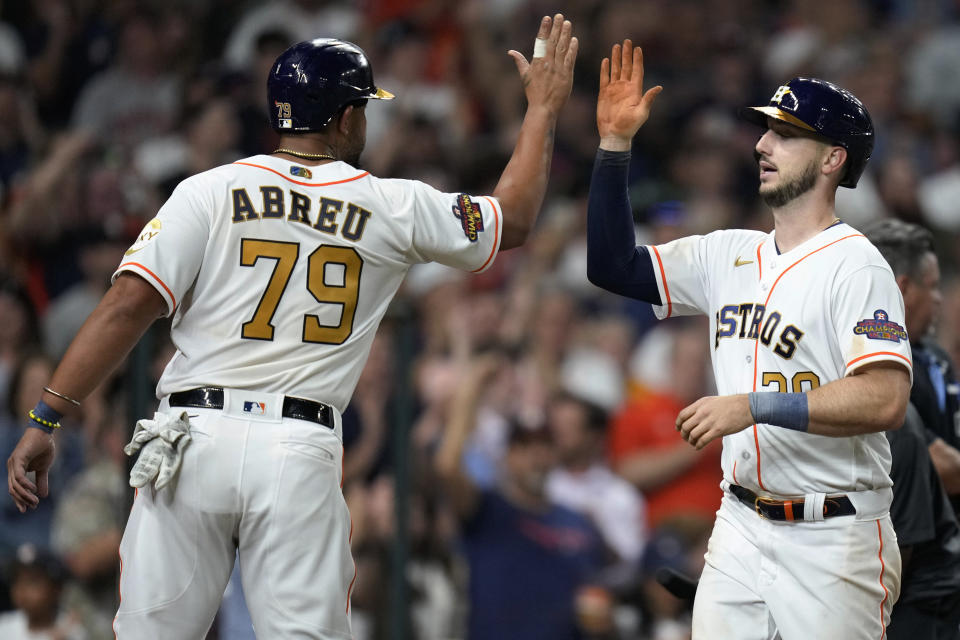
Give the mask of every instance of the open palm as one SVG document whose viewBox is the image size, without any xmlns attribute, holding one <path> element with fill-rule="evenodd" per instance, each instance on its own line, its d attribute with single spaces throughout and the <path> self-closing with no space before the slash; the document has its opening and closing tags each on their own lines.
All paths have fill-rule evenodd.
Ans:
<svg viewBox="0 0 960 640">
<path fill-rule="evenodd" d="M 597 123 L 602 147 L 609 150 L 626 150 L 630 148 L 630 141 L 649 116 L 652 104 L 657 95 L 662 91 L 662 87 L 658 85 L 644 92 L 643 87 L 644 70 L 642 49 L 633 47 L 631 40 L 627 39 L 621 44 L 614 44 L 610 58 L 604 58 L 601 64 L 600 81 L 597 110 Z"/>
</svg>

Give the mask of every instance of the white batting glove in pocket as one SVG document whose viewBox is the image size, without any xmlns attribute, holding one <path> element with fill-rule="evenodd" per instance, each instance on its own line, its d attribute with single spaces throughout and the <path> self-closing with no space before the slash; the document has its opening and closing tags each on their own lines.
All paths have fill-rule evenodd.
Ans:
<svg viewBox="0 0 960 640">
<path fill-rule="evenodd" d="M 131 471 L 129 483 L 131 487 L 142 488 L 153 480 L 155 489 L 160 490 L 172 481 L 180 467 L 184 451 L 191 441 L 189 419 L 186 411 L 177 414 L 155 413 L 153 420 L 143 419 L 138 421 L 131 441 L 123 448 L 128 457 L 141 452 Z"/>
</svg>

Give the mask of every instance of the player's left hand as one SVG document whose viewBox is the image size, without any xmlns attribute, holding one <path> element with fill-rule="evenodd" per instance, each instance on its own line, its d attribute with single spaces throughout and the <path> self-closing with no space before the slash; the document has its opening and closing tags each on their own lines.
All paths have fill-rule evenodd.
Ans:
<svg viewBox="0 0 960 640">
<path fill-rule="evenodd" d="M 676 427 L 686 441 L 699 450 L 717 438 L 741 431 L 754 423 L 750 408 L 748 394 L 739 394 L 726 396 L 709 396 L 701 398 L 680 411 L 676 420 Z"/>
<path fill-rule="evenodd" d="M 53 463 L 55 452 L 54 437 L 40 429 L 28 427 L 7 461 L 8 475 L 8 490 L 18 509 L 23 514 L 27 508 L 37 508 L 40 498 L 47 497 L 49 491 L 48 472 Z M 36 483 L 32 482 L 26 474 L 31 471 L 35 472 Z"/>
<path fill-rule="evenodd" d="M 630 149 L 632 138 L 649 117 L 652 104 L 664 87 L 658 85 L 644 91 L 644 63 L 642 49 L 633 46 L 631 39 L 625 39 L 622 44 L 614 44 L 610 57 L 602 60 L 600 72 L 600 85 L 597 107 L 597 123 L 602 148 L 611 151 L 625 151 Z"/>
</svg>

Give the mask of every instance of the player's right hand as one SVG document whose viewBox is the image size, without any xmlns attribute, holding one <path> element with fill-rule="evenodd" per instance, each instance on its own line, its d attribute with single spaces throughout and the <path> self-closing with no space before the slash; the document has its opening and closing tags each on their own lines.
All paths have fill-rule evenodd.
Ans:
<svg viewBox="0 0 960 640">
<path fill-rule="evenodd" d="M 507 53 L 513 57 L 522 79 L 529 107 L 544 107 L 554 118 L 568 99 L 572 89 L 574 66 L 578 50 L 578 39 L 572 36 L 572 23 L 558 13 L 552 19 L 548 16 L 543 17 L 536 39 L 545 41 L 545 55 L 534 57 L 528 62 L 523 54 L 515 50 L 511 50 Z"/>
<path fill-rule="evenodd" d="M 8 474 L 8 490 L 18 509 L 23 514 L 28 507 L 36 508 L 41 497 L 47 497 L 49 489 L 48 480 L 48 472 L 54 460 L 55 448 L 54 436 L 36 428 L 27 428 L 7 462 Z M 36 472 L 36 485 L 26 476 L 29 471 Z"/>
<path fill-rule="evenodd" d="M 648 118 L 654 99 L 662 90 L 662 86 L 657 85 L 644 92 L 643 87 L 644 71 L 642 50 L 638 47 L 634 48 L 631 40 L 627 39 L 621 44 L 614 44 L 610 57 L 602 60 L 600 74 L 600 85 L 597 108 L 597 123 L 601 141 L 601 148 L 612 151 L 625 151 L 630 149 L 632 138 Z"/>
</svg>

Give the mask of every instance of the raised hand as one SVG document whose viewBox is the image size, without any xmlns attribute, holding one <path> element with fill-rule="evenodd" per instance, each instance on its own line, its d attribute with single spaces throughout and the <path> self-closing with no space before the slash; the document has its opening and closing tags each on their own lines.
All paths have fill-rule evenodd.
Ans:
<svg viewBox="0 0 960 640">
<path fill-rule="evenodd" d="M 632 138 L 648 118 L 653 101 L 662 90 L 661 86 L 655 86 L 644 92 L 643 87 L 644 72 L 642 51 L 639 47 L 634 48 L 631 40 L 627 39 L 621 44 L 614 44 L 610 57 L 602 60 L 600 74 L 600 85 L 597 108 L 597 123 L 601 141 L 600 148 L 612 151 L 625 151 L 630 149 Z"/>
<path fill-rule="evenodd" d="M 568 99 L 572 88 L 574 64 L 578 50 L 578 39 L 572 36 L 572 23 L 559 13 L 551 19 L 548 15 L 542 19 L 537 36 L 537 41 L 543 41 L 539 46 L 546 46 L 542 55 L 538 56 L 536 50 L 533 57 L 529 63 L 523 54 L 515 50 L 511 50 L 507 53 L 513 57 L 522 79 L 529 107 L 544 107 L 554 116 Z"/>
</svg>

